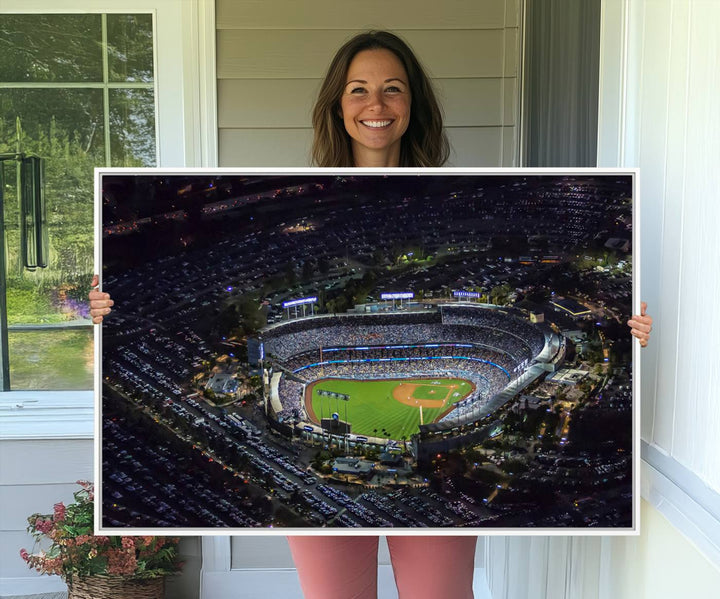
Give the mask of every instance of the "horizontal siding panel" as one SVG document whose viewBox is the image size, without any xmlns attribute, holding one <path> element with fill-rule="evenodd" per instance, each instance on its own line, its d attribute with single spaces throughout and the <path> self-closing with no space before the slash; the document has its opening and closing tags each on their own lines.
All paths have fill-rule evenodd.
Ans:
<svg viewBox="0 0 720 599">
<path fill-rule="evenodd" d="M 218 81 L 218 111 L 220 128 L 296 128 L 309 127 L 311 122 L 311 112 L 321 83 L 321 79 L 292 79 L 280 80 L 257 79 L 230 80 Z M 435 80 L 440 101 L 446 116 L 445 125 L 450 126 L 486 126 L 513 125 L 515 121 L 515 79 L 447 79 Z"/>
<path fill-rule="evenodd" d="M 391 29 L 406 39 L 426 66 L 437 87 L 453 149 L 451 163 L 458 166 L 514 166 L 517 142 L 519 53 L 521 0 L 495 0 L 475 3 L 453 0 L 445 4 L 404 0 L 389 3 L 371 0 L 365 2 L 320 0 L 308 6 L 288 0 L 277 2 L 218 0 L 216 13 L 219 141 L 220 165 L 225 166 L 308 166 L 311 138 L 310 117 L 320 83 L 334 52 L 356 33 L 372 28 Z"/>
<path fill-rule="evenodd" d="M 504 68 L 503 72 L 505 77 L 517 77 L 519 73 L 518 67 L 520 52 L 520 43 L 519 29 L 514 28 L 504 30 Z"/>
<path fill-rule="evenodd" d="M 220 129 L 219 134 L 219 145 L 220 167 L 305 167 L 310 166 L 310 148 L 312 140 L 312 128 L 305 129 Z"/>
<path fill-rule="evenodd" d="M 286 79 L 280 80 L 262 79 L 218 80 L 218 120 L 219 128 L 302 128 L 311 126 L 311 113 L 322 79 Z"/>
<path fill-rule="evenodd" d="M 448 128 L 447 133 L 451 147 L 451 155 L 447 166 L 462 167 L 488 167 L 501 166 L 501 143 L 503 132 L 503 127 L 460 127 L 456 128 Z"/>
<path fill-rule="evenodd" d="M 0 485 L 22 485 L 32 482 L 33 484 L 74 482 L 80 479 L 93 479 L 93 440 L 29 440 L 25 441 L 0 441 Z"/>
<path fill-rule="evenodd" d="M 503 80 L 498 77 L 488 79 L 443 79 L 434 81 L 437 86 L 445 116 L 445 125 L 449 127 L 462 126 L 498 126 L 504 124 L 513 124 L 514 119 L 508 115 L 511 121 L 503 123 Z"/>
<path fill-rule="evenodd" d="M 80 488 L 73 483 L 15 485 L 11 486 L 0 486 L 0 505 L 4 506 L 0 512 L 0 531 L 25 531 L 27 524 L 27 517 L 33 513 L 52 514 L 54 504 L 60 502 L 67 504 L 74 501 L 72 494 Z"/>
<path fill-rule="evenodd" d="M 234 78 L 319 78 L 323 76 L 334 53 L 354 32 L 332 30 L 324 31 L 296 30 L 239 31 L 231 30 L 219 30 L 217 41 L 217 71 L 219 79 Z M 411 45 L 434 78 L 501 77 L 504 70 L 514 76 L 516 69 L 507 65 L 498 49 L 503 47 L 505 36 L 504 30 L 478 30 L 436 31 L 419 30 L 399 32 Z"/>
<path fill-rule="evenodd" d="M 416 0 L 397 0 L 390 2 L 383 0 L 314 0 L 311 11 L 306 3 L 289 0 L 270 2 L 263 0 L 219 0 L 217 4 L 217 15 L 216 20 L 218 29 L 348 29 L 348 24 L 361 29 L 460 29 L 475 28 L 482 29 L 503 27 L 506 18 L 517 18 L 517 0 L 510 0 L 506 11 L 505 0 L 484 0 L 480 2 L 469 2 L 465 0 L 446 0 L 442 2 L 424 2 L 420 8 Z"/>
<path fill-rule="evenodd" d="M 503 127 L 503 156 L 502 167 L 515 167 L 519 166 L 518 153 L 518 127 Z"/>
<path fill-rule="evenodd" d="M 518 122 L 518 104 L 518 79 L 514 78 L 505 78 L 503 82 L 504 83 L 503 98 L 503 120 L 502 124 L 506 126 L 515 126 Z"/>
<path fill-rule="evenodd" d="M 505 27 L 519 27 L 521 19 L 521 10 L 520 6 L 521 0 L 506 0 L 505 5 Z"/>
<path fill-rule="evenodd" d="M 286 537 L 243 536 L 245 537 L 232 537 L 231 542 L 231 569 L 264 568 L 295 568 L 288 543 Z"/>
<path fill-rule="evenodd" d="M 312 129 L 306 129 L 224 129 L 219 131 L 219 142 L 220 156 L 231 158 L 220 162 L 220 167 L 309 167 L 310 146 L 312 139 Z M 468 167 L 483 167 L 502 166 L 502 149 L 503 127 L 451 127 L 446 129 L 451 148 L 451 155 L 447 166 Z"/>
<path fill-rule="evenodd" d="M 0 550 L 0 579 L 20 578 L 34 575 L 19 557 L 20 548 L 32 549 L 34 539 L 25 531 L 28 516 L 33 513 L 52 513 L 53 505 L 59 501 L 68 502 L 73 500 L 72 493 L 77 490 L 76 479 L 93 479 L 93 441 L 88 439 L 57 440 L 0 440 Z"/>
<path fill-rule="evenodd" d="M 308 167 L 313 130 L 308 129 L 222 129 L 219 133 L 220 167 Z M 447 166 L 468 167 L 485 167 L 502 166 L 502 141 L 505 129 L 515 129 L 499 127 L 450 127 L 446 129 L 451 148 L 451 155 Z"/>
<path fill-rule="evenodd" d="M 33 539 L 28 533 L 24 531 L 2 531 L 2 539 L 0 543 L 0 580 L 14 578 L 31 577 L 35 575 L 34 571 L 29 569 L 27 565 L 21 558 L 19 554 L 20 549 L 24 548 L 30 551 L 33 547 Z"/>
</svg>

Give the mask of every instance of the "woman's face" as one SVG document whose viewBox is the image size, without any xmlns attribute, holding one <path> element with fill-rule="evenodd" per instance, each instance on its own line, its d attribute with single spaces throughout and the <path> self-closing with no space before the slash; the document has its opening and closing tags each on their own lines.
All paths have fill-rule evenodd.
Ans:
<svg viewBox="0 0 720 599">
<path fill-rule="evenodd" d="M 407 75 L 401 62 L 393 52 L 383 49 L 373 49 L 359 52 L 350 63 L 340 104 L 345 128 L 351 139 L 355 166 L 399 166 L 401 139 L 409 124 L 411 104 L 411 94 Z"/>
</svg>

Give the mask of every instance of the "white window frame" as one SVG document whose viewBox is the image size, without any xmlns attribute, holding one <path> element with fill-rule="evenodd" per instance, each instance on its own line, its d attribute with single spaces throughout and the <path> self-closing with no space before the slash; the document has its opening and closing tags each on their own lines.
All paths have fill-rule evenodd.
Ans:
<svg viewBox="0 0 720 599">
<path fill-rule="evenodd" d="M 217 134 L 215 44 L 215 4 L 213 0 L 97 0 L 82 2 L 75 0 L 0 0 L 0 14 L 153 13 L 156 120 L 158 167 L 217 167 Z M 53 439 L 93 437 L 93 391 L 31 391 L 0 392 L 0 439 Z M 99 338 L 95 331 L 96 364 L 99 364 Z"/>
</svg>

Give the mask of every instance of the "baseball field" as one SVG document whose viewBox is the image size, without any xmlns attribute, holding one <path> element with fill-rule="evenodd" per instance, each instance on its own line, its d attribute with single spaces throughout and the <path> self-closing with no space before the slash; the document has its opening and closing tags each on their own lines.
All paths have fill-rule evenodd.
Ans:
<svg viewBox="0 0 720 599">
<path fill-rule="evenodd" d="M 461 379 L 426 378 L 366 380 L 328 378 L 315 381 L 306 387 L 305 404 L 311 419 L 319 424 L 321 418 L 331 418 L 333 413 L 337 413 L 340 420 L 351 422 L 353 434 L 402 440 L 418 432 L 422 413 L 422 423 L 428 424 L 436 421 L 451 410 L 453 405 L 467 397 L 475 388 L 474 383 Z M 327 392 L 341 394 L 349 397 L 348 401 L 328 396 Z M 321 395 L 319 389 L 326 393 Z"/>
</svg>

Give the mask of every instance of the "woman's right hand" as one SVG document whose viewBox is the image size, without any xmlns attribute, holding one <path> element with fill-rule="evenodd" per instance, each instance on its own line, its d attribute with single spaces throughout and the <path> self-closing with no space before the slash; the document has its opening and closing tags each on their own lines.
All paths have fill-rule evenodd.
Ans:
<svg viewBox="0 0 720 599">
<path fill-rule="evenodd" d="M 88 297 L 90 305 L 90 313 L 93 324 L 100 324 L 105 316 L 111 312 L 111 307 L 115 304 L 108 293 L 101 292 L 97 289 L 99 284 L 99 277 L 96 273 L 93 278 L 91 285 L 93 289 L 89 293 Z"/>
</svg>

